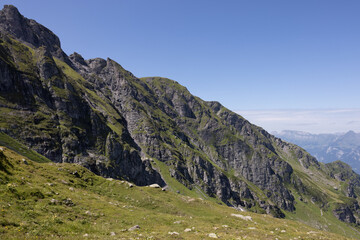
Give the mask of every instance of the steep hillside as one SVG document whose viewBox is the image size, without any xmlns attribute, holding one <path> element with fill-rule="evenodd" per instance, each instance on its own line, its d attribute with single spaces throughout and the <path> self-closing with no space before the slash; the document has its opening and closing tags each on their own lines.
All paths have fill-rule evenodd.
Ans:
<svg viewBox="0 0 360 240">
<path fill-rule="evenodd" d="M 288 239 L 292 238 L 303 239 L 347 239 L 343 236 L 321 231 L 299 223 L 289 220 L 276 219 L 269 216 L 250 213 L 239 212 L 233 209 L 197 198 L 186 197 L 178 194 L 151 187 L 137 187 L 126 181 L 115 180 L 110 178 L 106 179 L 95 175 L 86 169 L 75 164 L 61 163 L 37 163 L 6 148 L 1 146 L 0 151 L 0 222 L 1 226 L 0 239 L 129 239 L 133 238 L 144 239 L 201 239 L 215 237 L 226 239 Z"/>
<path fill-rule="evenodd" d="M 182 195 L 220 201 L 237 209 L 247 209 L 254 212 L 270 214 L 277 217 L 295 219 L 324 230 L 357 236 L 360 222 L 358 195 L 348 195 L 350 184 L 355 194 L 360 188 L 359 183 L 339 180 L 333 173 L 333 169 L 320 163 L 301 148 L 282 141 L 227 109 L 217 102 L 206 102 L 194 96 L 184 87 L 172 80 L 158 77 L 137 78 L 111 59 L 104 60 L 99 58 L 86 60 L 76 53 L 69 56 L 62 52 L 58 38 L 49 30 L 32 20 L 26 19 L 12 6 L 5 6 L 0 13 L 0 127 L 3 136 L 11 137 L 56 163 L 77 163 L 102 176 L 129 181 L 141 186 L 156 183 Z"/>
<path fill-rule="evenodd" d="M 13 35 L 4 35 L 4 30 L 0 30 L 2 37 L 0 44 L 0 69 L 1 75 L 0 92 L 0 126 L 2 130 L 48 158 L 56 162 L 74 162 L 82 164 L 95 172 L 105 176 L 116 177 L 121 176 L 138 184 L 143 185 L 149 182 L 163 183 L 159 175 L 151 169 L 151 164 L 141 161 L 139 147 L 134 143 L 126 129 L 124 120 L 106 98 L 99 98 L 92 89 L 92 85 L 88 83 L 66 63 L 53 56 L 49 48 L 41 42 L 39 49 L 31 45 L 31 40 L 21 38 L 16 40 Z M 8 6 L 0 14 L 0 18 L 17 19 L 18 13 L 14 7 Z M 27 20 L 20 15 L 21 22 L 29 21 L 34 25 L 38 24 L 31 20 Z M 20 39 L 24 41 L 28 40 L 27 45 L 23 44 Z M 46 34 L 52 34 L 48 29 Z M 41 33 L 31 35 L 37 36 Z M 52 39 L 45 36 L 47 40 Z"/>
</svg>

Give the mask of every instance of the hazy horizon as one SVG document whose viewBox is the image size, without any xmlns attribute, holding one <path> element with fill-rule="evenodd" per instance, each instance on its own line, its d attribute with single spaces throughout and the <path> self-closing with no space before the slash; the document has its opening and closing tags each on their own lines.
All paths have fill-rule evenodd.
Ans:
<svg viewBox="0 0 360 240">
<path fill-rule="evenodd" d="M 292 109 L 288 110 L 237 110 L 236 112 L 254 124 L 259 126 L 270 132 L 287 130 L 291 130 L 307 132 L 315 134 L 326 133 L 344 133 L 350 131 L 359 132 L 360 126 L 360 109 Z"/>
</svg>

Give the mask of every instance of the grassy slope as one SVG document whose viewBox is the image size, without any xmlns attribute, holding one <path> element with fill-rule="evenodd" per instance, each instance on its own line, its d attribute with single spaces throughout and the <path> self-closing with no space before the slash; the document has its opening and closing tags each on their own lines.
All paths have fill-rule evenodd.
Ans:
<svg viewBox="0 0 360 240">
<path fill-rule="evenodd" d="M 18 153 L 19 154 L 24 156 L 37 162 L 50 162 L 50 160 L 33 150 L 18 142 L 14 139 L 2 132 L 0 132 L 0 144 L 1 146 L 5 146 Z"/>
<path fill-rule="evenodd" d="M 225 239 L 272 239 L 276 237 L 280 239 L 300 238 L 305 239 L 346 239 L 338 235 L 319 231 L 294 221 L 277 219 L 264 215 L 237 212 L 233 209 L 200 199 L 147 187 L 129 187 L 129 183 L 122 181 L 102 178 L 75 164 L 36 163 L 4 147 L 0 154 L 0 227 L 0 239 L 18 239 L 22 238 L 35 239 L 79 239 L 86 233 L 90 239 L 118 238 L 161 239 L 205 239 L 209 233 L 216 233 L 218 237 Z M 234 213 L 253 217 L 251 222 L 230 215 Z M 126 230 L 135 225 L 139 225 L 140 229 L 133 231 Z M 167 232 L 179 232 L 179 235 L 171 235 Z M 188 232 L 183 232 L 187 228 L 195 228 Z M 22 162 L 25 158 L 28 164 Z M 111 231 L 116 235 L 111 237 Z"/>
</svg>

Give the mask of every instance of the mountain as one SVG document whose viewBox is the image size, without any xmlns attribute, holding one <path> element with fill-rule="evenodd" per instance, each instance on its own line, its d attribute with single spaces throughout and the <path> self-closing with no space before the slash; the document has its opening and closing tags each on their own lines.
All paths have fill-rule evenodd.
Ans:
<svg viewBox="0 0 360 240">
<path fill-rule="evenodd" d="M 0 12 L 0 140 L 8 147 L 19 153 L 33 150 L 56 163 L 74 163 L 85 167 L 100 176 L 132 182 L 139 186 L 156 184 L 182 196 L 198 197 L 222 203 L 239 210 L 270 214 L 276 217 L 297 220 L 323 230 L 344 234 L 350 237 L 359 236 L 360 213 L 358 202 L 360 194 L 359 176 L 351 171 L 347 165 L 341 162 L 331 165 L 322 164 L 301 148 L 277 138 L 216 102 L 209 102 L 201 100 L 175 81 L 159 77 L 137 78 L 113 60 L 97 58 L 85 60 L 80 54 L 74 53 L 68 56 L 62 51 L 58 37 L 48 29 L 34 21 L 23 17 L 14 6 L 6 5 Z M 16 147 L 22 144 L 27 147 Z"/>
<path fill-rule="evenodd" d="M 340 160 L 346 163 L 352 167 L 355 172 L 360 173 L 360 133 L 355 133 L 354 131 L 350 131 L 346 133 L 330 134 L 314 134 L 303 132 L 286 130 L 278 133 L 274 131 L 274 135 L 283 139 L 286 141 L 294 143 L 302 147 L 315 157 L 320 161 L 327 163 L 335 161 Z"/>
</svg>

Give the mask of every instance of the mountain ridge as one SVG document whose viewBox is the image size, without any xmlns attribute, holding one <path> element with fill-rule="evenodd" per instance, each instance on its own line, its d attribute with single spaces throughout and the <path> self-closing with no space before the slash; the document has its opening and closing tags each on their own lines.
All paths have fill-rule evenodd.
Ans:
<svg viewBox="0 0 360 240">
<path fill-rule="evenodd" d="M 334 169 L 321 163 L 302 149 L 292 144 L 284 142 L 232 112 L 217 102 L 206 102 L 194 96 L 184 87 L 172 80 L 158 77 L 137 78 L 113 60 L 97 58 L 86 60 L 77 52 L 69 56 L 46 45 L 37 46 L 23 45 L 24 37 L 14 35 L 0 24 L 1 39 L 0 46 L 0 130 L 55 162 L 77 163 L 102 176 L 131 181 L 141 186 L 157 183 L 181 194 L 213 197 L 235 208 L 246 208 L 250 211 L 301 220 L 300 212 L 304 210 L 312 216 L 311 208 L 327 212 L 327 220 L 316 216 L 318 227 L 333 232 L 335 227 L 325 223 L 329 218 L 332 222 L 336 218 L 355 225 L 360 224 L 358 198 L 360 191 L 359 182 L 338 181 L 333 173 Z M 0 14 L 6 22 L 10 17 L 2 10 Z M 33 36 L 41 36 L 36 27 L 26 29 L 37 33 Z M 12 7 L 6 6 L 10 13 L 17 14 Z"/>
</svg>

